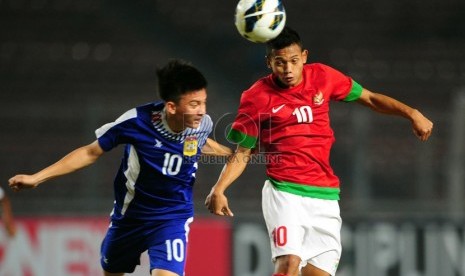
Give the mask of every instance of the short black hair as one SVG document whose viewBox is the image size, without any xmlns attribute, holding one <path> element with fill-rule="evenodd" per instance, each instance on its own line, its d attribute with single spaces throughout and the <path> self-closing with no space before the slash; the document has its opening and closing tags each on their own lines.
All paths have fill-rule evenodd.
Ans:
<svg viewBox="0 0 465 276">
<path fill-rule="evenodd" d="M 201 72 L 190 63 L 179 59 L 169 61 L 171 62 L 156 71 L 158 79 L 158 91 L 160 98 L 166 102 L 170 101 L 178 103 L 182 95 L 186 93 L 199 90 L 207 87 L 207 80 Z"/>
<path fill-rule="evenodd" d="M 301 39 L 299 35 L 296 31 L 291 28 L 287 26 L 286 25 L 279 35 L 275 38 L 271 40 L 266 43 L 266 56 L 270 55 L 273 50 L 279 50 L 285 48 L 294 44 L 295 44 L 299 45 L 303 50 L 303 44 Z"/>
</svg>

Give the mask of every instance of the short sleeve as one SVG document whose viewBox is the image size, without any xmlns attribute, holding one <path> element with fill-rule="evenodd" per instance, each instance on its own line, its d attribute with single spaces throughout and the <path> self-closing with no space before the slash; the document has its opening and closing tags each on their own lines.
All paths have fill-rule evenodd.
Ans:
<svg viewBox="0 0 465 276">
<path fill-rule="evenodd" d="M 131 131 L 131 126 L 133 122 L 137 116 L 137 111 L 135 108 L 126 112 L 113 122 L 104 125 L 95 131 L 99 144 L 104 151 L 108 151 L 120 144 L 129 143 L 128 135 Z"/>
<path fill-rule="evenodd" d="M 244 92 L 241 97 L 240 105 L 238 111 L 237 115 L 227 136 L 228 140 L 241 146 L 247 148 L 255 148 L 258 138 L 259 127 L 259 118 L 257 109 L 251 98 L 251 94 L 247 92 Z"/>
<path fill-rule="evenodd" d="M 330 98 L 333 100 L 342 101 L 352 101 L 357 99 L 361 96 L 362 87 L 350 77 L 335 69 L 327 65 L 319 64 L 324 72 L 324 78 L 322 78 L 324 89 L 325 91 L 329 91 L 331 94 Z"/>
<path fill-rule="evenodd" d="M 208 114 L 205 114 L 205 115 L 202 120 L 201 130 L 202 128 L 202 130 L 199 136 L 199 148 L 202 148 L 206 143 L 208 137 L 212 131 L 213 127 L 213 122 L 211 118 Z"/>
<path fill-rule="evenodd" d="M 360 98 L 361 94 L 363 89 L 361 85 L 356 82 L 357 81 L 352 80 L 352 86 L 349 94 L 342 100 L 346 102 L 354 101 Z"/>
</svg>

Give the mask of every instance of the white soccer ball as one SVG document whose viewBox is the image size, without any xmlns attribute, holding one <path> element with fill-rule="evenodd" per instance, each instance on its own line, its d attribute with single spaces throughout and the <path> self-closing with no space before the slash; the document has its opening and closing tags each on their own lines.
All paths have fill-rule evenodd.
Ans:
<svg viewBox="0 0 465 276">
<path fill-rule="evenodd" d="M 240 0 L 238 3 L 236 8 L 235 21 L 236 28 L 243 37 L 255 43 L 262 43 L 272 39 L 279 35 L 285 26 L 286 18 L 286 13 L 281 0 Z"/>
</svg>

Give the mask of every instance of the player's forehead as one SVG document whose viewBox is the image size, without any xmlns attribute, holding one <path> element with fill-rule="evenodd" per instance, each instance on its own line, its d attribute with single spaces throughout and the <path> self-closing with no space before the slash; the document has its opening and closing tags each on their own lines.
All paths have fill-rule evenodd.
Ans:
<svg viewBox="0 0 465 276">
<path fill-rule="evenodd" d="M 269 57 L 272 59 L 279 60 L 288 60 L 296 58 L 300 58 L 302 56 L 303 52 L 302 48 L 298 45 L 296 44 L 292 44 L 289 46 L 285 47 L 281 49 L 273 49 Z"/>
<path fill-rule="evenodd" d="M 191 91 L 185 93 L 181 95 L 181 102 L 187 103 L 193 101 L 201 102 L 205 102 L 207 98 L 207 92 L 205 88 L 202 88 L 202 89 Z"/>
</svg>

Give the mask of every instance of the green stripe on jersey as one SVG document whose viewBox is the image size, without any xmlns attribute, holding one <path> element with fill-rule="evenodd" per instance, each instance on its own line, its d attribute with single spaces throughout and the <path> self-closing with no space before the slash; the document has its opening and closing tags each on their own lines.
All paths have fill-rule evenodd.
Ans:
<svg viewBox="0 0 465 276">
<path fill-rule="evenodd" d="M 283 181 L 279 181 L 269 178 L 270 181 L 277 190 L 301 196 L 314 198 L 332 200 L 338 200 L 341 198 L 339 197 L 340 189 L 339 188 L 321 187 L 298 184 L 290 182 Z"/>
<path fill-rule="evenodd" d="M 249 136 L 241 132 L 234 129 L 231 129 L 227 135 L 227 139 L 232 142 L 236 143 L 243 147 L 251 149 L 255 147 L 257 141 L 257 137 Z"/>
<path fill-rule="evenodd" d="M 363 89 L 361 85 L 356 82 L 357 81 L 352 80 L 352 87 L 349 93 L 343 101 L 349 102 L 352 101 L 359 99 L 361 95 Z"/>
</svg>

